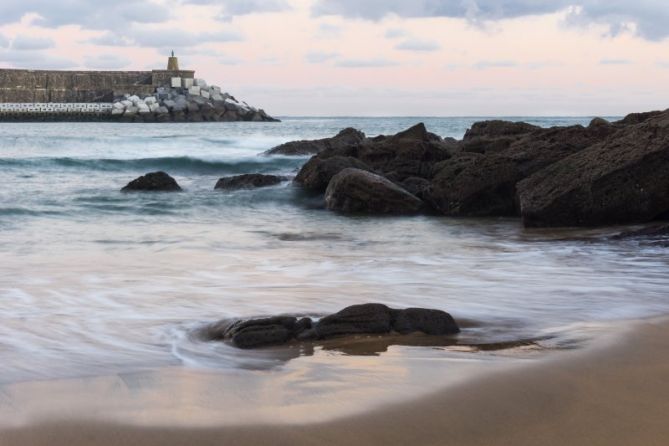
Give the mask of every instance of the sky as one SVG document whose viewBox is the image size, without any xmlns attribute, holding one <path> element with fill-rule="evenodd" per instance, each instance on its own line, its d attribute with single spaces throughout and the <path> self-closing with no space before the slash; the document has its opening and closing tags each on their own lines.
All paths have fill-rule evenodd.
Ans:
<svg viewBox="0 0 669 446">
<path fill-rule="evenodd" d="M 254 0 L 0 0 L 0 68 L 115 70 L 164 69 L 171 49 L 179 56 L 181 67 L 196 70 L 195 75 L 276 116 L 535 116 L 619 116 L 630 112 L 669 108 L 669 2 L 662 0 Z"/>
</svg>

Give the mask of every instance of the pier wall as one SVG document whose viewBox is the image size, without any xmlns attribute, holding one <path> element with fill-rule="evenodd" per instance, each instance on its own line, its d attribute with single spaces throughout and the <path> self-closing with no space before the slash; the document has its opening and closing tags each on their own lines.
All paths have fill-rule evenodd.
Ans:
<svg viewBox="0 0 669 446">
<path fill-rule="evenodd" d="M 164 70 L 142 71 L 63 71 L 0 69 L 0 103 L 75 103 L 112 102 L 116 97 L 126 94 L 145 96 L 153 94 L 156 88 L 169 86 L 171 77 L 194 78 L 195 72 L 190 70 L 172 71 Z"/>
</svg>

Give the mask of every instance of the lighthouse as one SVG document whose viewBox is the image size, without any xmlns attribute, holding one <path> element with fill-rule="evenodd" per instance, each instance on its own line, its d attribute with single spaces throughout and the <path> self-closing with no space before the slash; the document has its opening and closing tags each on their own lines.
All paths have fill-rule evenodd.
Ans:
<svg viewBox="0 0 669 446">
<path fill-rule="evenodd" d="M 168 58 L 168 62 L 167 69 L 169 71 L 179 71 L 179 65 L 178 58 L 174 56 L 174 51 L 171 52 L 171 57 Z"/>
</svg>

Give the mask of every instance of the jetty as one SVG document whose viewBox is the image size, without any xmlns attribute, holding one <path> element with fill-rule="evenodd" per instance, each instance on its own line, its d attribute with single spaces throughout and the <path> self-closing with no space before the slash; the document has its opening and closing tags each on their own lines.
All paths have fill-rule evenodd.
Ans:
<svg viewBox="0 0 669 446">
<path fill-rule="evenodd" d="M 204 79 L 196 78 L 194 70 L 180 70 L 178 58 L 173 54 L 168 58 L 167 69 L 146 71 L 75 71 L 8 69 L 0 69 L 0 121 L 21 121 L 25 122 L 58 121 L 186 122 L 219 121 L 277 121 L 262 110 L 237 99 L 217 86 L 209 85 Z"/>
</svg>

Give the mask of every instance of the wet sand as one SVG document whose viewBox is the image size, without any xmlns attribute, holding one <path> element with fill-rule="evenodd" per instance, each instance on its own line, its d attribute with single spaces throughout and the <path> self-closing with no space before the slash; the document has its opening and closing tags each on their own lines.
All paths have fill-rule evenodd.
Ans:
<svg viewBox="0 0 669 446">
<path fill-rule="evenodd" d="M 561 353 L 527 366 L 476 378 L 425 398 L 390 406 L 359 416 L 353 416 L 323 423 L 256 425 L 251 418 L 243 425 L 215 428 L 190 428 L 140 427 L 110 423 L 93 422 L 66 416 L 69 421 L 49 420 L 34 421 L 17 428 L 5 428 L 0 433 L 0 446 L 119 445 L 165 446 L 178 445 L 403 445 L 642 445 L 667 445 L 669 441 L 669 322 L 665 321 L 644 321 L 609 345 L 601 345 L 585 350 Z M 41 397 L 49 398 L 48 392 Z"/>
</svg>

